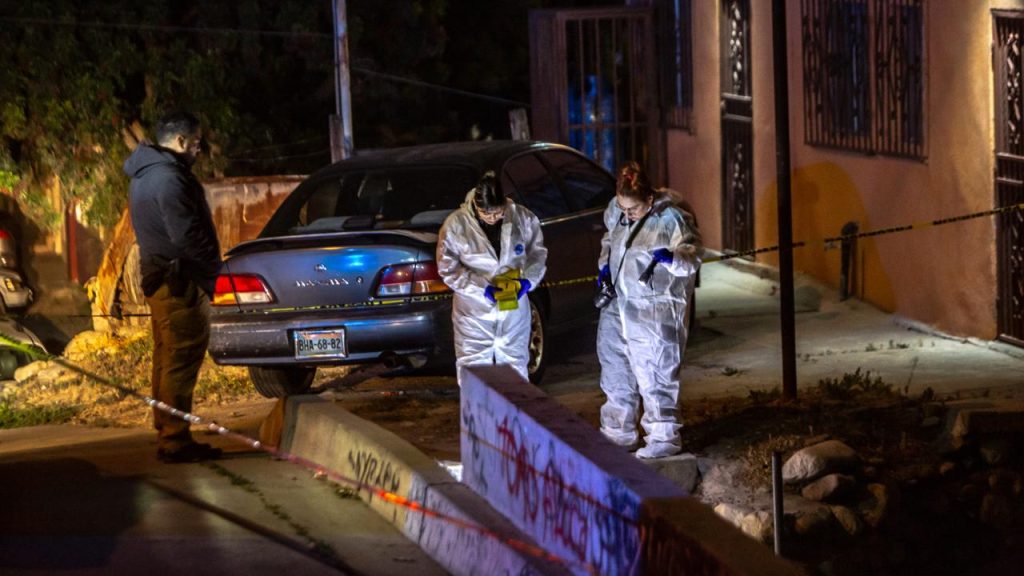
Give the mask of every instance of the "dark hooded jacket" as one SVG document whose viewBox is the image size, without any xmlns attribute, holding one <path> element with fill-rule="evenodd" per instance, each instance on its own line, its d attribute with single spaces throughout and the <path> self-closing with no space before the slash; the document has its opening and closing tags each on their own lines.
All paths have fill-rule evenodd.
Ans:
<svg viewBox="0 0 1024 576">
<path fill-rule="evenodd" d="M 144 292 L 150 296 L 165 281 L 169 281 L 168 270 L 176 270 L 181 280 L 191 280 L 208 294 L 212 294 L 221 263 L 219 244 L 203 188 L 186 163 L 171 151 L 141 143 L 124 163 L 124 170 L 132 179 L 129 190 L 129 202 L 130 214 L 139 247 Z"/>
</svg>

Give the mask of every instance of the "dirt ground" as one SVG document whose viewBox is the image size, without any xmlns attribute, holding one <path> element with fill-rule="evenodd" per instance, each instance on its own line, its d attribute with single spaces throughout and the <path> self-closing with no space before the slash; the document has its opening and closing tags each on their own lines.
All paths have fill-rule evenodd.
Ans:
<svg viewBox="0 0 1024 576">
<path fill-rule="evenodd" d="M 1024 502 L 1020 487 L 1024 471 L 1017 457 L 998 466 L 987 465 L 973 446 L 954 452 L 942 448 L 947 399 L 904 396 L 881 381 L 862 375 L 838 378 L 812 390 L 801 391 L 797 401 L 784 401 L 777 392 L 757 393 L 747 397 L 691 400 L 684 403 L 684 450 L 700 456 L 710 454 L 739 463 L 733 500 L 740 503 L 771 492 L 771 452 L 780 450 L 786 458 L 792 451 L 823 439 L 839 439 L 856 450 L 864 465 L 857 481 L 885 485 L 892 497 L 885 520 L 854 537 L 837 528 L 811 537 L 795 535 L 791 520 L 784 533 L 786 555 L 814 574 L 1013 574 L 1024 559 Z M 436 459 L 459 460 L 458 390 L 452 377 L 379 376 L 360 382 L 350 374 L 344 386 L 333 386 L 337 376 L 324 375 L 319 388 L 347 409 L 396 433 Z M 603 397 L 595 385 L 593 390 L 555 391 L 554 397 L 596 427 Z M 1003 513 L 986 513 L 984 500 L 998 482 L 1008 483 Z"/>
<path fill-rule="evenodd" d="M 974 446 L 955 452 L 941 449 L 947 400 L 928 393 L 913 398 L 872 376 L 858 373 L 821 383 L 816 388 L 800 390 L 797 401 L 783 401 L 777 391 L 751 392 L 745 397 L 687 398 L 682 405 L 684 450 L 700 457 L 709 455 L 739 463 L 732 499 L 739 502 L 770 492 L 770 455 L 776 450 L 786 454 L 822 438 L 839 439 L 856 450 L 865 465 L 857 481 L 884 484 L 892 495 L 887 520 L 855 537 L 836 529 L 807 539 L 786 531 L 786 555 L 816 574 L 1008 574 L 1024 563 L 1024 499 L 1020 485 L 1024 473 L 1018 453 L 996 466 L 987 464 Z M 379 372 L 366 369 L 333 368 L 320 370 L 313 391 L 388 429 L 439 460 L 459 460 L 459 392 L 453 376 Z M 52 373 L 16 384 L 7 382 L 0 393 L 0 421 L 6 406 L 31 407 L 44 422 L 67 422 L 105 426 L 148 427 L 149 411 L 137 398 L 85 382 L 79 377 L 44 364 Z M 148 371 L 148 338 L 144 331 L 127 331 L 111 336 L 81 336 L 67 346 L 66 356 L 137 390 Z M 230 427 L 234 421 L 269 412 L 274 402 L 255 395 L 242 370 L 206 364 L 196 396 L 196 412 Z M 563 385 L 560 375 L 581 373 L 569 343 L 543 390 L 596 427 L 603 396 L 595 382 L 575 377 L 573 385 Z M 1020 439 L 1012 438 L 1012 446 L 1022 446 Z"/>
</svg>

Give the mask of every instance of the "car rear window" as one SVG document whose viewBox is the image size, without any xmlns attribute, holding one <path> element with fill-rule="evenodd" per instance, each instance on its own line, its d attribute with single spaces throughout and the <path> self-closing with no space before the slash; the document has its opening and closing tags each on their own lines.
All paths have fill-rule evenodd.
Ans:
<svg viewBox="0 0 1024 576">
<path fill-rule="evenodd" d="M 363 229 L 438 228 L 450 212 L 459 206 L 478 178 L 474 169 L 464 166 L 432 166 L 409 168 L 349 171 L 338 175 L 308 181 L 298 188 L 282 204 L 263 230 L 260 237 L 309 234 Z"/>
</svg>

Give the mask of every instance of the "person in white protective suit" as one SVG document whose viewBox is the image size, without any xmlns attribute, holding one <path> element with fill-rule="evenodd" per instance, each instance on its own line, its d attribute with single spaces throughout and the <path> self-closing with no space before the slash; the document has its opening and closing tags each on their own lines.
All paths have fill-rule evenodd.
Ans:
<svg viewBox="0 0 1024 576">
<path fill-rule="evenodd" d="M 491 364 L 504 364 L 512 366 L 527 380 L 528 372 L 531 306 L 527 293 L 539 285 L 545 273 L 547 255 L 539 220 L 531 211 L 507 198 L 497 185 L 493 172 L 487 172 L 467 195 L 464 203 L 445 220 L 440 232 L 436 256 L 440 277 L 454 292 L 452 315 L 457 368 L 461 379 L 461 368 L 468 365 Z M 499 276 L 519 275 L 516 295 L 518 307 L 513 310 L 498 310 Z"/>
<path fill-rule="evenodd" d="M 645 443 L 635 454 L 641 458 L 656 458 L 673 455 L 681 450 L 678 401 L 680 386 L 679 376 L 687 337 L 686 312 L 693 293 L 703 247 L 692 217 L 674 204 L 667 194 L 652 189 L 646 176 L 637 163 L 629 162 L 620 169 L 616 194 L 603 215 L 606 227 L 599 263 L 599 282 L 614 286 L 614 297 L 602 309 L 598 326 L 597 351 L 601 366 L 600 385 L 607 398 L 601 409 L 601 432 L 614 443 L 632 449 L 638 445 L 637 416 L 642 402 L 643 412 L 641 420 Z M 646 283 L 640 280 L 649 271 Z"/>
</svg>

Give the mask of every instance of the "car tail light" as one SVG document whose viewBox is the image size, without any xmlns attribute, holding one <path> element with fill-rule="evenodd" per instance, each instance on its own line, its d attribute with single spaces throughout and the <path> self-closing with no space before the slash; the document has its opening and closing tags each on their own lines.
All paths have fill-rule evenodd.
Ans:
<svg viewBox="0 0 1024 576">
<path fill-rule="evenodd" d="M 212 304 L 218 306 L 240 304 L 264 304 L 274 302 L 274 298 L 264 282 L 259 276 L 247 274 L 226 274 L 218 276 L 216 281 Z"/>
<path fill-rule="evenodd" d="M 441 293 L 450 291 L 441 279 L 437 271 L 436 263 L 431 261 L 411 264 L 404 264 L 389 266 L 382 271 L 378 285 L 377 296 L 386 297 Z"/>
</svg>

